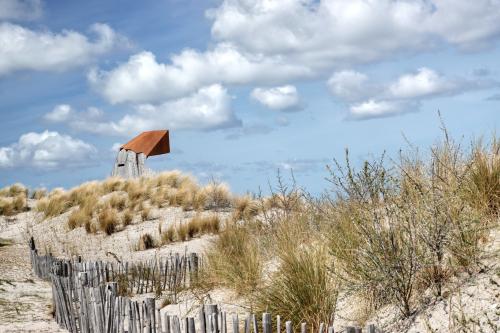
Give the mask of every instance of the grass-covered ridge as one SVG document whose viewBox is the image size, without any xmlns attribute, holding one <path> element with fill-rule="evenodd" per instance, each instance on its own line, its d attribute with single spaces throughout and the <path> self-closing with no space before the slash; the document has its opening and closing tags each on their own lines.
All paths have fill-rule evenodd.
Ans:
<svg viewBox="0 0 500 333">
<path fill-rule="evenodd" d="M 38 198 L 35 209 L 43 214 L 46 219 L 58 216 L 71 210 L 67 223 L 69 230 L 83 226 L 90 233 L 101 231 L 109 235 L 135 221 L 143 221 L 153 219 L 152 212 L 154 208 L 179 207 L 186 211 L 195 210 L 201 212 L 207 210 L 220 210 L 229 209 L 233 204 L 233 199 L 226 184 L 214 182 L 201 187 L 193 178 L 178 171 L 169 171 L 153 176 L 126 180 L 118 178 L 109 178 L 103 181 L 92 181 L 69 190 L 55 189 L 45 195 Z M 208 228 L 191 222 L 190 227 L 196 230 L 187 230 L 189 235 L 212 231 L 215 227 Z"/>
</svg>

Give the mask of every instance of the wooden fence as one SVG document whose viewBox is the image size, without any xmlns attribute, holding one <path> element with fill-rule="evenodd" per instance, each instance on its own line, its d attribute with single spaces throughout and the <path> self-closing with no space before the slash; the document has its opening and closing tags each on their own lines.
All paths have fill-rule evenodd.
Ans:
<svg viewBox="0 0 500 333">
<path fill-rule="evenodd" d="M 294 329 L 291 321 L 286 321 L 283 326 L 279 315 L 274 323 L 269 313 L 262 314 L 262 321 L 254 314 L 248 314 L 241 321 L 237 314 L 233 314 L 229 324 L 227 313 L 220 310 L 217 305 L 207 305 L 201 306 L 197 317 L 188 317 L 181 319 L 177 316 L 171 316 L 167 313 L 161 314 L 155 303 L 155 298 L 147 298 L 143 301 L 135 301 L 126 296 L 122 296 L 119 291 L 119 283 L 111 279 L 129 274 L 133 269 L 127 271 L 126 266 L 121 270 L 108 263 L 86 263 L 57 259 L 49 255 L 39 256 L 32 238 L 30 242 L 32 268 L 38 277 L 51 281 L 55 319 L 59 326 L 73 333 L 219 333 L 273 333 L 274 329 L 278 333 L 293 333 Z M 173 256 L 175 265 L 169 264 L 170 257 L 162 265 L 158 263 L 157 274 L 164 280 L 168 274 L 175 275 L 173 286 L 182 280 L 181 285 L 185 286 L 194 279 L 199 267 L 198 260 L 191 256 Z M 321 323 L 317 328 L 308 328 L 306 323 L 300 323 L 300 333 L 335 333 L 334 328 Z M 127 280 L 128 286 L 133 285 L 132 290 L 146 292 L 149 278 L 142 278 L 140 282 L 129 282 L 133 279 Z M 354 333 L 363 332 L 359 327 L 347 327 L 340 332 Z M 147 267 L 154 276 L 154 264 L 149 263 L 142 265 L 138 264 L 130 267 Z M 379 332 L 374 325 L 369 325 L 365 331 L 370 333 Z M 146 275 L 146 270 L 142 273 L 137 273 L 136 277 Z M 150 291 L 155 290 L 155 285 L 150 285 Z M 147 284 L 142 287 L 137 287 L 138 283 Z M 169 286 L 166 282 L 165 289 Z"/>
<path fill-rule="evenodd" d="M 181 255 L 177 253 L 169 255 L 165 257 L 152 259 L 145 262 L 134 263 L 130 262 L 105 262 L 101 261 L 83 262 L 80 257 L 72 260 L 55 258 L 51 255 L 39 255 L 33 239 L 29 243 L 31 261 L 34 272 L 41 279 L 50 280 L 55 268 L 59 272 L 57 276 L 70 277 L 70 286 L 78 279 L 78 273 L 85 272 L 87 276 L 87 286 L 96 287 L 108 282 L 117 282 L 119 295 L 138 294 L 153 292 L 160 294 L 165 291 L 170 292 L 174 301 L 176 301 L 178 291 L 187 287 L 197 278 L 201 263 L 200 257 L 195 253 Z"/>
</svg>

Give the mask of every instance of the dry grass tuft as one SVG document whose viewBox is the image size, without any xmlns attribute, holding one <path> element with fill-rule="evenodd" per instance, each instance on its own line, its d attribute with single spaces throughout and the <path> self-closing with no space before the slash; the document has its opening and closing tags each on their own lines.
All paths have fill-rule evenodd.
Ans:
<svg viewBox="0 0 500 333">
<path fill-rule="evenodd" d="M 126 196 L 116 193 L 112 193 L 107 201 L 107 202 L 111 207 L 117 209 L 118 211 L 122 211 L 126 208 L 128 207 L 128 199 Z"/>
<path fill-rule="evenodd" d="M 16 184 L 9 187 L 6 187 L 0 190 L 0 215 L 11 216 L 27 210 L 27 190 L 22 184 Z"/>
<path fill-rule="evenodd" d="M 320 323 L 332 323 L 337 301 L 337 285 L 329 270 L 331 260 L 326 249 L 321 247 L 309 246 L 298 247 L 288 242 L 287 246 L 282 247 L 278 257 L 280 262 L 277 271 L 273 273 L 268 284 L 259 290 L 257 295 L 256 306 L 258 312 L 265 312 L 278 313 L 285 318 L 294 322 L 298 330 L 301 322 L 306 322 L 312 331 L 318 330 Z"/>
<path fill-rule="evenodd" d="M 139 251 L 141 251 L 153 248 L 155 247 L 155 243 L 153 237 L 148 233 L 144 233 L 139 239 L 138 245 L 137 247 Z"/>
<path fill-rule="evenodd" d="M 248 229 L 233 224 L 226 226 L 225 230 L 219 234 L 219 237 L 215 240 L 207 251 L 206 256 L 207 263 L 205 273 L 209 284 L 220 285 L 234 290 L 240 295 L 250 295 L 257 290 L 262 280 L 262 273 L 263 269 L 262 262 L 257 243 L 255 241 L 255 236 L 250 234 Z"/>
<path fill-rule="evenodd" d="M 210 233 L 214 234 L 220 232 L 220 220 L 217 215 L 213 214 L 213 215 L 202 217 L 201 215 L 197 215 L 190 220 L 186 225 L 188 237 L 192 238 L 197 235 Z"/>
<path fill-rule="evenodd" d="M 47 196 L 47 190 L 45 189 L 35 189 L 32 194 L 31 197 L 32 199 L 39 200 L 42 198 Z"/>
<path fill-rule="evenodd" d="M 205 197 L 205 209 L 220 209 L 229 208 L 231 205 L 231 198 L 228 186 L 226 184 L 213 182 L 205 186 L 202 190 Z"/>
<path fill-rule="evenodd" d="M 78 208 L 71 213 L 68 219 L 67 225 L 70 230 L 83 226 L 92 219 L 92 212 L 90 209 L 84 208 Z"/>
<path fill-rule="evenodd" d="M 172 225 L 168 227 L 166 231 L 164 231 L 161 235 L 162 244 L 168 244 L 174 242 L 176 239 L 176 231 L 174 226 Z"/>
<path fill-rule="evenodd" d="M 44 213 L 45 217 L 54 217 L 60 215 L 66 211 L 70 208 L 70 204 L 68 198 L 65 194 L 60 194 L 59 192 L 55 192 L 48 196 L 50 197 L 43 198 L 37 202 L 36 210 Z"/>
<path fill-rule="evenodd" d="M 233 217 L 236 221 L 240 220 L 244 220 L 248 221 L 259 214 L 260 207 L 258 202 L 248 195 L 243 196 L 235 198 L 233 205 L 234 206 Z"/>
<path fill-rule="evenodd" d="M 128 209 L 123 213 L 122 218 L 122 222 L 124 226 L 128 226 L 128 225 L 132 224 L 132 223 L 134 216 L 133 212 L 129 209 Z"/>
<path fill-rule="evenodd" d="M 99 213 L 98 218 L 98 223 L 100 230 L 104 232 L 108 235 L 109 235 L 113 234 L 116 230 L 119 222 L 118 216 L 118 212 L 114 208 L 108 207 L 106 207 Z"/>
<path fill-rule="evenodd" d="M 479 143 L 476 146 L 474 151 L 471 171 L 470 176 L 470 200 L 476 203 L 479 207 L 485 209 L 490 215 L 497 215 L 500 210 L 500 140 L 493 138 L 490 147 L 485 147 Z"/>
</svg>

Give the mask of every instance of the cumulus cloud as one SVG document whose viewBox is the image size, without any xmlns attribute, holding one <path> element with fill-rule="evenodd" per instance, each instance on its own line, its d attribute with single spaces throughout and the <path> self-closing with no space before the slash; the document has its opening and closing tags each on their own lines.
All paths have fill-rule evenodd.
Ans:
<svg viewBox="0 0 500 333">
<path fill-rule="evenodd" d="M 108 25 L 96 23 L 90 27 L 90 31 L 96 38 L 90 39 L 81 33 L 70 30 L 64 30 L 59 33 L 53 33 L 49 31 L 36 31 L 11 23 L 0 23 L 0 75 L 4 75 L 17 70 L 60 71 L 80 65 L 88 63 L 97 56 L 110 51 L 125 39 L 120 36 Z"/>
<path fill-rule="evenodd" d="M 237 129 L 231 133 L 225 136 L 226 141 L 227 140 L 237 140 L 243 137 L 245 137 L 257 135 L 264 135 L 269 133 L 273 131 L 273 128 L 270 127 L 264 124 L 258 123 L 254 124 L 246 125 Z"/>
<path fill-rule="evenodd" d="M 378 118 L 394 116 L 417 111 L 419 106 L 419 103 L 415 101 L 391 101 L 383 100 L 379 101 L 375 100 L 370 100 L 360 103 L 351 105 L 349 118 L 356 120 Z"/>
<path fill-rule="evenodd" d="M 94 157 L 96 150 L 93 146 L 78 139 L 75 139 L 70 136 L 47 130 L 41 133 L 31 132 L 22 135 L 17 142 L 5 147 L 0 147 L 0 168 L 31 167 L 43 169 L 47 169 L 85 165 L 89 163 Z"/>
<path fill-rule="evenodd" d="M 350 67 L 362 63 L 378 61 L 452 45 L 462 49 L 469 50 L 495 44 L 500 34 L 500 5 L 498 1 L 480 0 L 472 2 L 468 0 L 371 0 L 276 0 L 225 0 L 218 7 L 208 11 L 207 15 L 212 21 L 211 33 L 214 40 L 213 47 L 205 51 L 187 49 L 173 55 L 166 61 L 157 60 L 152 52 L 141 52 L 131 56 L 129 60 L 110 70 L 94 70 L 88 76 L 90 83 L 111 103 L 158 103 L 167 99 L 183 97 L 205 86 L 219 83 L 225 85 L 282 85 L 292 80 L 322 77 L 326 71 Z M 350 77 L 360 85 L 362 78 Z M 336 83 L 332 82 L 333 90 Z"/>
<path fill-rule="evenodd" d="M 98 134 L 126 136 L 133 135 L 143 131 L 165 128 L 172 129 L 193 129 L 210 130 L 240 126 L 241 122 L 235 115 L 231 108 L 231 97 L 225 88 L 217 84 L 202 88 L 187 97 L 177 99 L 158 104 L 139 104 L 134 107 L 134 112 L 127 114 L 117 121 L 102 121 L 103 112 L 98 109 L 90 108 L 84 112 L 72 112 L 72 116 L 63 121 L 74 129 Z M 62 107 L 58 106 L 45 117 Z"/>
<path fill-rule="evenodd" d="M 373 85 L 370 85 L 368 76 L 362 73 L 350 70 L 335 72 L 329 79 L 327 83 L 329 90 L 333 95 L 349 101 L 355 101 L 372 94 L 374 89 Z"/>
<path fill-rule="evenodd" d="M 219 7 L 208 11 L 207 16 L 213 20 L 212 34 L 218 41 L 231 42 L 246 50 L 256 53 L 275 54 L 289 54 L 292 58 L 314 60 L 318 62 L 335 62 L 370 61 L 383 58 L 399 51 L 411 51 L 427 49 L 440 40 L 462 48 L 471 48 L 484 45 L 500 35 L 500 5 L 498 1 L 484 0 L 473 1 L 465 0 L 375 0 L 371 1 L 359 0 L 281 0 L 277 1 L 261 0 L 252 1 L 240 0 L 225 0 Z"/>
<path fill-rule="evenodd" d="M 302 104 L 300 100 L 298 92 L 295 86 L 291 85 L 284 85 L 286 86 L 281 86 L 269 88 L 255 88 L 251 93 L 251 97 L 262 104 L 269 108 L 274 110 L 287 111 L 297 111 L 302 108 Z"/>
<path fill-rule="evenodd" d="M 40 0 L 0 0 L 0 20 L 32 20 L 37 19 L 42 16 L 43 11 L 42 4 Z"/>
<path fill-rule="evenodd" d="M 431 98 L 447 95 L 455 95 L 466 91 L 485 88 L 489 88 L 499 84 L 491 80 L 485 80 L 476 77 L 472 79 L 457 77 L 449 77 L 423 66 L 415 72 L 401 75 L 392 82 L 384 83 L 373 82 L 364 74 L 353 71 L 342 71 L 334 73 L 327 82 L 328 87 L 333 95 L 349 105 L 349 114 L 348 118 L 357 120 L 391 116 L 418 111 L 422 101 Z"/>
<path fill-rule="evenodd" d="M 85 131 L 94 128 L 96 120 L 101 120 L 104 114 L 100 109 L 94 107 L 90 107 L 83 111 L 78 111 L 73 109 L 71 105 L 65 104 L 59 104 L 54 107 L 53 110 L 47 113 L 43 117 L 43 119 L 49 122 L 54 123 L 65 123 L 74 129 L 81 130 Z"/>
<path fill-rule="evenodd" d="M 442 94 L 455 91 L 459 88 L 460 82 L 454 82 L 446 78 L 432 70 L 424 67 L 419 69 L 416 73 L 407 74 L 402 76 L 394 83 L 390 85 L 389 90 L 391 95 L 395 98 L 416 98 Z"/>
<path fill-rule="evenodd" d="M 230 45 L 220 44 L 212 51 L 202 52 L 188 49 L 179 54 L 172 57 L 170 64 L 159 63 L 151 52 L 141 52 L 130 57 L 128 61 L 109 71 L 94 70 L 89 73 L 88 78 L 91 84 L 112 103 L 132 102 L 137 103 L 153 103 L 186 95 L 204 86 L 220 83 L 225 84 L 244 84 L 252 82 L 277 82 L 289 77 L 304 77 L 311 71 L 304 67 L 285 64 L 279 57 L 264 57 L 256 55 L 244 55 Z"/>
<path fill-rule="evenodd" d="M 50 122 L 58 123 L 59 122 L 63 122 L 68 120 L 72 117 L 73 113 L 73 111 L 70 105 L 64 104 L 60 104 L 62 105 L 57 105 L 52 111 L 44 115 L 44 119 Z"/>
</svg>

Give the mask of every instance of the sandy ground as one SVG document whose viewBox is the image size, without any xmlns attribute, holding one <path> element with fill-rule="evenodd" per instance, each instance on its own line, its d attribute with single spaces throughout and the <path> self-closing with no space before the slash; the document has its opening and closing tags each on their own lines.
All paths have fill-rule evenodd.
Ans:
<svg viewBox="0 0 500 333">
<path fill-rule="evenodd" d="M 18 233 L 16 237 L 10 238 L 11 245 L 0 246 L 0 332 L 63 332 L 52 319 L 51 311 L 52 307 L 52 300 L 51 287 L 49 283 L 37 279 L 31 271 L 30 265 L 28 248 Z M 9 222 L 3 220 L 0 226 L 0 238 L 3 238 L 2 244 L 6 243 L 4 231 L 7 227 L 8 223 L 9 230 L 16 225 L 15 221 Z M 7 234 L 13 235 L 10 231 Z"/>
<path fill-rule="evenodd" d="M 385 332 L 403 333 L 444 332 L 487 332 L 496 333 L 500 332 L 500 232 L 498 228 L 491 232 L 490 240 L 483 254 L 482 266 L 479 273 L 472 276 L 464 274 L 453 281 L 445 288 L 441 299 L 421 305 L 413 316 L 402 321 L 398 311 L 394 306 L 388 306 L 378 311 L 367 319 L 367 323 L 374 323 Z M 339 301 L 336 317 L 336 326 L 355 325 L 360 323 L 350 319 L 356 317 L 361 312 L 355 300 L 347 298 Z"/>
<path fill-rule="evenodd" d="M 82 227 L 69 231 L 65 225 L 69 212 L 53 219 L 43 220 L 39 213 L 31 212 L 23 213 L 11 218 L 0 217 L 0 239 L 9 240 L 13 244 L 0 247 L 0 332 L 56 332 L 60 331 L 55 323 L 51 319 L 51 289 L 49 284 L 38 279 L 31 273 L 27 245 L 28 235 L 33 234 L 40 252 L 51 251 L 55 256 L 70 257 L 77 254 L 88 260 L 97 258 L 112 261 L 115 255 L 122 260 L 139 261 L 174 252 L 203 252 L 214 236 L 207 235 L 184 242 L 180 242 L 145 251 L 137 251 L 136 247 L 139 237 L 145 233 L 150 233 L 157 241 L 160 237 L 160 231 L 172 224 L 185 223 L 196 213 L 183 211 L 179 208 L 166 208 L 154 211 L 154 219 L 143 222 L 137 222 L 110 236 L 102 234 L 87 234 Z M 498 230 L 492 233 L 492 238 L 485 252 L 484 267 L 480 273 L 472 277 L 463 277 L 454 282 L 445 292 L 446 296 L 439 300 L 421 307 L 412 318 L 401 320 L 396 308 L 389 306 L 368 318 L 367 323 L 375 323 L 386 332 L 499 332 L 500 320 L 500 234 Z M 204 303 L 219 304 L 225 312 L 239 314 L 241 320 L 249 310 L 241 305 L 245 303 L 228 290 L 217 289 L 209 291 L 186 291 L 180 294 L 178 303 L 168 305 L 162 308 L 161 312 L 182 316 L 196 316 L 200 304 Z M 347 298 L 339 301 L 335 325 L 336 331 L 347 325 L 358 325 L 363 324 L 349 319 L 360 313 L 357 300 Z M 229 216 L 230 212 L 218 212 L 222 219 Z M 137 300 L 154 296 L 150 294 L 136 296 Z M 162 298 L 157 300 L 157 306 L 161 306 Z"/>
<path fill-rule="evenodd" d="M 172 224 L 184 223 L 194 216 L 195 212 L 185 212 L 178 208 L 165 208 L 153 211 L 154 219 L 142 222 L 135 220 L 133 224 L 109 236 L 102 234 L 87 234 L 83 228 L 77 228 L 71 231 L 67 229 L 66 222 L 70 212 L 55 218 L 44 220 L 41 214 L 34 212 L 25 212 L 9 218 L 0 216 L 0 239 L 7 240 L 14 244 L 0 247 L 0 328 L 0 332 L 56 332 L 61 331 L 51 318 L 51 288 L 49 283 L 40 280 L 31 273 L 27 243 L 30 234 L 34 236 L 38 248 L 41 253 L 50 252 L 55 256 L 66 257 L 81 255 L 85 260 L 100 259 L 110 261 L 115 260 L 114 256 L 126 261 L 139 261 L 176 252 L 194 252 L 201 253 L 215 236 L 206 235 L 184 242 L 177 242 L 157 248 L 138 252 L 136 246 L 141 235 L 148 232 L 156 240 L 160 240 L 160 232 Z M 238 304 L 242 303 L 228 290 L 217 289 L 209 291 L 186 291 L 178 294 L 178 304 L 171 304 L 162 308 L 161 312 L 182 316 L 197 316 L 200 304 L 218 304 L 229 313 L 245 314 L 247 310 Z M 229 216 L 230 212 L 216 212 L 222 220 Z M 153 293 L 135 296 L 139 300 L 148 297 L 154 297 Z M 163 299 L 157 299 L 157 306 L 161 306 Z M 214 212 L 206 212 L 203 214 L 214 214 Z"/>
</svg>

